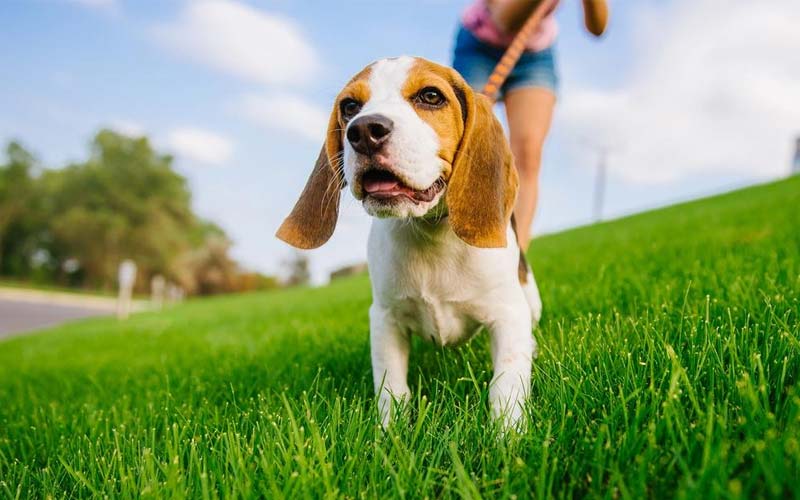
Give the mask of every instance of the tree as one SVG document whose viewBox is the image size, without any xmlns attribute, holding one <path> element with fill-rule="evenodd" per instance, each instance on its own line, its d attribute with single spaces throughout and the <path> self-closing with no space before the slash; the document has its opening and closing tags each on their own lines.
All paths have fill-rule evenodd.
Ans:
<svg viewBox="0 0 800 500">
<path fill-rule="evenodd" d="M 307 285 L 310 281 L 309 259 L 305 254 L 298 252 L 294 252 L 293 256 L 287 263 L 288 276 L 285 285 L 290 286 Z"/>
<path fill-rule="evenodd" d="M 36 161 L 32 154 L 16 142 L 11 141 L 6 148 L 6 163 L 0 166 L 0 274 L 10 274 L 15 270 L 20 273 L 22 267 L 27 265 L 24 248 L 30 245 L 31 232 L 34 184 L 34 179 L 33 175 Z"/>
<path fill-rule="evenodd" d="M 183 271 L 178 281 L 190 292 L 205 295 L 238 291 L 239 265 L 228 255 L 231 243 L 225 236 L 213 234 L 206 238 L 203 245 L 184 256 L 181 267 Z"/>
<path fill-rule="evenodd" d="M 170 275 L 175 258 L 191 248 L 191 233 L 198 222 L 191 209 L 191 197 L 185 179 L 172 169 L 172 157 L 156 153 L 145 138 L 129 138 L 104 129 L 93 140 L 90 159 L 86 163 L 74 164 L 62 170 L 48 172 L 46 176 L 49 223 L 55 244 L 54 251 L 61 259 L 74 258 L 78 260 L 89 285 L 107 287 L 113 284 L 118 263 L 127 258 L 134 259 L 143 275 L 161 274 Z"/>
<path fill-rule="evenodd" d="M 15 142 L 7 146 L 7 163 L 0 165 L 0 274 L 24 278 L 38 275 L 48 280 L 70 285 L 115 288 L 118 264 L 126 259 L 135 260 L 138 270 L 137 288 L 145 292 L 152 276 L 161 275 L 184 286 L 188 291 L 206 294 L 269 287 L 274 283 L 269 278 L 253 273 L 243 274 L 238 265 L 229 255 L 231 244 L 221 227 L 197 217 L 191 209 L 191 195 L 186 179 L 172 168 L 172 157 L 158 153 L 145 137 L 131 138 L 103 129 L 93 139 L 88 160 L 58 169 L 39 170 L 35 157 Z"/>
</svg>

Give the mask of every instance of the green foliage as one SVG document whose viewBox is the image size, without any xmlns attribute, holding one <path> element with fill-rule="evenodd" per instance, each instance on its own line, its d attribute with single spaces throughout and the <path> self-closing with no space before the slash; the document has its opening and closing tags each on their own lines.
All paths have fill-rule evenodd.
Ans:
<svg viewBox="0 0 800 500">
<path fill-rule="evenodd" d="M 4 342 L 0 351 L 0 492 L 7 497 L 71 497 L 462 498 L 562 497 L 797 498 L 800 473 L 800 222 L 800 177 L 786 181 L 534 240 L 532 258 L 545 302 L 545 317 L 537 333 L 542 351 L 534 370 L 529 429 L 524 435 L 499 437 L 489 418 L 488 395 L 491 367 L 485 334 L 458 350 L 443 350 L 415 341 L 409 378 L 415 395 L 410 411 L 387 434 L 377 428 L 370 373 L 367 308 L 370 301 L 367 277 L 346 278 L 322 289 L 301 289 L 190 302 L 166 312 L 141 314 L 124 323 L 103 319 L 78 322 L 46 333 Z"/>
<path fill-rule="evenodd" d="M 237 264 L 229 256 L 230 241 L 221 236 L 212 236 L 206 238 L 203 246 L 184 256 L 184 260 L 181 261 L 181 267 L 187 270 L 187 275 L 182 281 L 192 283 L 191 288 L 200 294 L 211 294 L 215 292 L 232 292 L 239 289 L 239 273 Z"/>
<path fill-rule="evenodd" d="M 190 195 L 185 179 L 171 168 L 172 158 L 155 153 L 146 138 L 129 138 L 110 131 L 101 131 L 93 140 L 89 161 L 47 173 L 49 226 L 63 256 L 73 257 L 80 261 L 87 285 L 106 286 L 114 283 L 119 262 L 127 258 L 134 258 L 145 276 L 171 273 L 172 259 L 189 249 L 189 234 L 196 222 L 190 206 Z"/>
<path fill-rule="evenodd" d="M 36 161 L 34 157 L 18 143 L 10 142 L 6 149 L 7 164 L 0 166 L 0 274 L 18 274 L 27 270 L 27 262 L 21 256 L 32 251 L 33 242 L 29 235 L 33 234 L 38 215 L 35 203 L 35 182 L 33 177 Z"/>
<path fill-rule="evenodd" d="M 154 151 L 146 137 L 132 138 L 102 129 L 91 142 L 89 160 L 55 170 L 46 170 L 39 176 L 33 176 L 34 157 L 14 142 L 8 146 L 6 166 L 0 166 L 0 275 L 28 278 L 39 276 L 41 281 L 80 285 L 95 288 L 114 288 L 118 264 L 125 259 L 135 259 L 139 269 L 139 289 L 147 292 L 150 277 L 159 274 L 179 282 L 191 291 L 210 293 L 235 289 L 239 268 L 226 254 L 230 245 L 220 227 L 196 217 L 191 208 L 191 196 L 186 179 L 172 169 L 172 158 Z M 78 264 L 76 272 L 64 272 L 64 263 L 71 260 Z"/>
<path fill-rule="evenodd" d="M 309 267 L 309 260 L 306 254 L 296 251 L 295 251 L 291 258 L 285 262 L 284 266 L 288 272 L 286 283 L 289 286 L 301 286 L 310 284 L 311 275 Z"/>
</svg>

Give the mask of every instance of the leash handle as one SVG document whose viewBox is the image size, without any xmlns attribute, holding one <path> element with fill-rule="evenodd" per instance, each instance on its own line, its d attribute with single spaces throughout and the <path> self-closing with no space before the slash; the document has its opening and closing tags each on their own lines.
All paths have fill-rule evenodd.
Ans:
<svg viewBox="0 0 800 500">
<path fill-rule="evenodd" d="M 481 92 L 492 100 L 493 102 L 497 100 L 497 95 L 499 90 L 520 58 L 525 49 L 525 45 L 535 31 L 539 26 L 544 17 L 554 8 L 558 0 L 543 0 L 534 10 L 521 28 L 515 36 L 502 57 L 494 69 L 487 82 Z"/>
</svg>

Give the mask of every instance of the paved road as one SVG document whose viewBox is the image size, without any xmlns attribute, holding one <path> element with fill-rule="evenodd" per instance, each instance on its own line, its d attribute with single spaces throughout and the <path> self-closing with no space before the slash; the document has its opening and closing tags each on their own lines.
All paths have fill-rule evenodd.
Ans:
<svg viewBox="0 0 800 500">
<path fill-rule="evenodd" d="M 38 302 L 23 301 L 0 298 L 0 339 L 25 332 L 59 324 L 69 320 L 93 316 L 109 314 L 109 312 L 100 309 L 61 304 L 49 304 Z"/>
</svg>

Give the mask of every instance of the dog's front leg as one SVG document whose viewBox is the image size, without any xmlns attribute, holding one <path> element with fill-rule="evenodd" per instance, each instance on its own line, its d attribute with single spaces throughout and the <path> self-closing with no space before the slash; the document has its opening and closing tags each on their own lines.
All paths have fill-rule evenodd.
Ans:
<svg viewBox="0 0 800 500">
<path fill-rule="evenodd" d="M 407 383 L 408 361 L 410 346 L 410 338 L 398 328 L 395 321 L 387 311 L 378 305 L 373 303 L 370 309 L 370 339 L 373 376 L 375 391 L 378 396 L 379 410 L 382 424 L 385 429 L 390 423 L 394 401 L 405 401 L 410 393 Z"/>
<path fill-rule="evenodd" d="M 506 429 L 513 428 L 522 431 L 524 404 L 529 393 L 531 376 L 532 363 L 535 347 L 535 342 L 531 329 L 532 325 L 530 312 L 524 299 L 520 304 L 510 304 L 501 311 L 498 319 L 489 325 L 494 373 L 490 394 L 493 416 L 501 420 Z"/>
</svg>

